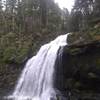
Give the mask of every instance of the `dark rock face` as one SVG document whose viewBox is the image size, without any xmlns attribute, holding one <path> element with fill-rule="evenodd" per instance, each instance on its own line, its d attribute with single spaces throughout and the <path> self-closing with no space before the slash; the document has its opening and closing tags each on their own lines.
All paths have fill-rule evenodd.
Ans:
<svg viewBox="0 0 100 100">
<path fill-rule="evenodd" d="M 71 95 L 76 93 L 77 97 L 79 97 L 79 100 L 98 100 L 97 97 L 100 99 L 100 94 L 99 96 L 100 90 L 100 42 L 98 41 L 94 41 L 89 43 L 81 45 L 77 45 L 77 44 L 66 46 L 63 51 L 63 54 L 58 55 L 58 57 L 56 61 L 55 68 L 56 71 L 55 76 L 55 81 L 54 86 L 55 84 L 56 89 L 60 90 L 61 92 L 68 96 L 70 92 L 71 94 Z M 74 99 L 76 98 L 72 99 L 70 100 L 76 100 Z M 58 51 L 60 52 L 60 51 L 62 48 Z M 86 96 L 87 94 L 87 97 L 84 97 Z M 83 95 L 84 93 L 84 96 L 82 96 Z M 90 99 L 91 98 L 93 99 Z"/>
</svg>

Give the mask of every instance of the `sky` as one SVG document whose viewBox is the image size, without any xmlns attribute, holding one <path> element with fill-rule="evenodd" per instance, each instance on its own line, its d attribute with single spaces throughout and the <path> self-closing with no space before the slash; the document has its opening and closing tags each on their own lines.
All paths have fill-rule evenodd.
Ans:
<svg viewBox="0 0 100 100">
<path fill-rule="evenodd" d="M 56 4 L 57 2 L 58 4 L 59 5 L 61 9 L 66 8 L 67 8 L 70 12 L 74 4 L 74 0 L 55 0 Z"/>
</svg>

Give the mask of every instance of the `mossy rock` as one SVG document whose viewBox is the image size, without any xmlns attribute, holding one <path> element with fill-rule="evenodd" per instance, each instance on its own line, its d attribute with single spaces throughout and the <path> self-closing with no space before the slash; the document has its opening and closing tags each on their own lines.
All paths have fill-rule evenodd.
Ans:
<svg viewBox="0 0 100 100">
<path fill-rule="evenodd" d="M 100 29 L 98 26 L 97 28 L 93 27 L 89 27 L 88 30 L 83 31 L 79 32 L 72 32 L 72 33 L 68 35 L 68 39 L 67 40 L 69 45 L 72 44 L 77 44 L 75 45 L 82 44 L 86 44 L 91 42 L 92 41 L 100 40 Z"/>
<path fill-rule="evenodd" d="M 88 91 L 95 92 L 100 92 L 100 84 L 99 86 L 100 82 L 100 41 L 91 41 L 91 42 L 84 44 L 72 44 L 65 46 L 64 51 L 62 57 L 62 59 L 61 70 L 59 66 L 59 70 L 56 70 L 60 73 L 63 73 L 60 75 L 62 75 L 64 79 L 62 79 L 64 83 L 63 89 L 67 90 L 69 88 L 71 90 L 86 91 L 84 92 Z M 58 73 L 59 77 L 60 79 L 60 76 Z M 72 80 L 69 80 L 70 79 Z"/>
</svg>

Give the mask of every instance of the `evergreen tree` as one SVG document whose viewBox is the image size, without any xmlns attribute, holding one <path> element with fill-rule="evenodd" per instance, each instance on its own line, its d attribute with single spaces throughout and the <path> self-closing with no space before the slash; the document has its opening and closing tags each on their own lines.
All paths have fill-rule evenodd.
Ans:
<svg viewBox="0 0 100 100">
<path fill-rule="evenodd" d="M 94 3 L 94 8 L 93 13 L 94 11 L 94 16 L 97 17 L 97 15 L 99 19 L 100 15 L 100 0 L 95 0 Z"/>
</svg>

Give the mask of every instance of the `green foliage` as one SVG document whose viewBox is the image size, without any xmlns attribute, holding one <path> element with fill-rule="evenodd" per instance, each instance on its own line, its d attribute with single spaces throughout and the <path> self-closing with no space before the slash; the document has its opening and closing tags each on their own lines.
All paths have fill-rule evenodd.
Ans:
<svg viewBox="0 0 100 100">
<path fill-rule="evenodd" d="M 88 30 L 92 25 L 92 27 L 93 29 L 94 23 L 93 26 L 91 22 L 92 20 L 100 18 L 100 1 L 98 0 L 75 0 L 75 4 L 71 12 L 70 23 L 70 28 L 71 26 L 70 31 L 74 32 L 79 31 L 80 31 L 80 32 Z"/>
<path fill-rule="evenodd" d="M 5 5 L 2 4 L 2 0 L 0 2 L 0 62 L 2 63 L 13 62 L 20 63 L 24 61 L 25 61 L 30 54 L 31 51 L 31 55 L 34 54 L 39 46 L 45 42 L 42 41 L 48 41 L 52 38 L 56 37 L 59 31 L 62 31 L 62 24 L 63 20 L 62 17 L 66 17 L 62 15 L 63 10 L 61 10 L 57 4 L 55 4 L 53 0 L 12 0 L 6 0 L 4 3 Z M 3 11 L 3 7 L 2 7 L 3 5 L 5 9 Z"/>
<path fill-rule="evenodd" d="M 4 62 L 10 62 L 15 61 L 13 62 L 20 63 L 24 61 L 27 56 L 29 49 L 30 49 L 31 39 L 30 37 L 27 37 L 27 39 L 22 37 L 21 38 L 19 34 L 19 37 L 18 34 L 14 33 L 9 33 L 5 35 L 0 38 L 1 43 L 0 41 L 1 55 L 2 55 L 0 60 L 2 60 Z"/>
<path fill-rule="evenodd" d="M 4 61 L 4 62 L 13 60 L 13 61 L 17 62 L 21 62 L 26 59 L 27 56 L 29 51 L 32 49 L 32 52 L 36 52 L 34 50 L 38 48 L 39 45 L 43 44 L 43 41 L 48 41 L 58 35 L 59 35 L 60 32 L 76 32 L 75 35 L 70 37 L 68 41 L 77 42 L 81 41 L 81 43 L 88 40 L 91 40 L 94 35 L 99 35 L 100 29 L 98 28 L 93 28 L 95 24 L 91 25 L 90 24 L 93 19 L 96 19 L 95 15 L 96 15 L 100 14 L 97 12 L 99 8 L 98 0 L 94 0 L 96 1 L 94 3 L 93 0 L 76 0 L 74 8 L 73 8 L 71 13 L 70 14 L 66 8 L 65 7 L 62 11 L 59 7 L 54 1 L 54 0 L 13 0 L 6 0 L 4 4 L 2 4 L 2 0 L 0 0 L 0 59 L 1 57 L 0 61 Z M 93 10 L 90 9 L 89 6 L 93 7 Z M 76 39 L 78 38 L 79 40 Z M 4 10 L 3 8 L 4 6 Z M 91 27 L 92 25 L 92 29 Z"/>
</svg>

